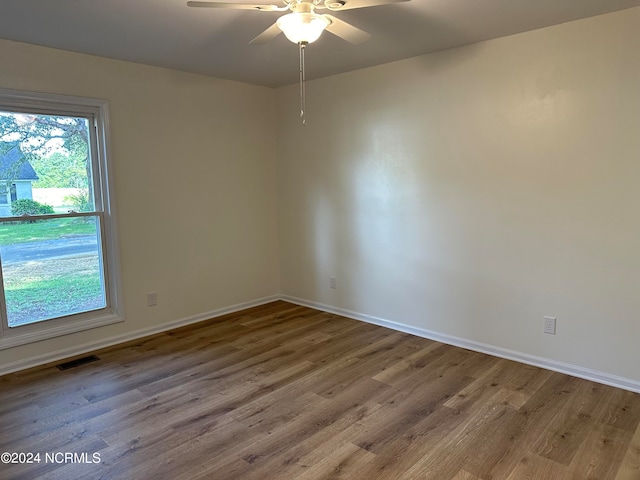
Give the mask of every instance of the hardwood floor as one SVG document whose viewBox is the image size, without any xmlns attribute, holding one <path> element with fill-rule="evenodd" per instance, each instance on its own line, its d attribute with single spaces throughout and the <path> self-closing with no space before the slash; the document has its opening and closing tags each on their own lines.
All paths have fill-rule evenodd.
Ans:
<svg viewBox="0 0 640 480">
<path fill-rule="evenodd" d="M 530 480 L 625 480 L 640 479 L 640 395 L 443 344 L 281 301 L 96 352 L 101 360 L 61 372 L 52 365 L 0 377 L 0 452 L 41 453 L 39 464 L 0 464 L 0 479 L 101 479 L 244 480 L 391 479 L 475 480 L 479 479 Z M 77 453 L 74 464 L 59 453 Z"/>
</svg>

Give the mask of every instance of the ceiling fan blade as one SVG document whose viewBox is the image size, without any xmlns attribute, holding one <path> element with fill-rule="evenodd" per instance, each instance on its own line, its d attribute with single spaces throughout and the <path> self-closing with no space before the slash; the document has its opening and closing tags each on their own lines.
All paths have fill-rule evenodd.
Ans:
<svg viewBox="0 0 640 480">
<path fill-rule="evenodd" d="M 275 22 L 273 25 L 272 25 L 252 40 L 251 40 L 250 44 L 262 44 L 266 43 L 270 41 L 276 37 L 282 32 Z"/>
<path fill-rule="evenodd" d="M 354 26 L 331 15 L 323 15 L 324 17 L 329 19 L 331 23 L 326 28 L 327 31 L 353 44 L 358 44 L 362 43 L 370 38 L 370 34 Z"/>
<path fill-rule="evenodd" d="M 326 0 L 324 3 L 327 8 L 334 11 L 370 7 L 391 4 L 406 2 L 411 0 Z"/>
<path fill-rule="evenodd" d="M 257 10 L 258 11 L 279 11 L 283 10 L 283 8 L 273 5 L 250 4 L 240 3 L 229 3 L 206 1 L 188 1 L 186 6 L 193 7 L 218 8 L 225 9 Z"/>
</svg>

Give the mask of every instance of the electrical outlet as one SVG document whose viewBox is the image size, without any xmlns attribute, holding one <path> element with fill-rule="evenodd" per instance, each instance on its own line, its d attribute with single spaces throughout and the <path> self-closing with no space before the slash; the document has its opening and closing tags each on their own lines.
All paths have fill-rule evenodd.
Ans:
<svg viewBox="0 0 640 480">
<path fill-rule="evenodd" d="M 151 292 L 147 293 L 147 306 L 149 307 L 158 305 L 157 304 L 157 293 L 155 292 Z"/>
<path fill-rule="evenodd" d="M 331 289 L 337 289 L 337 278 L 334 276 L 330 276 L 329 279 L 329 285 Z"/>
<path fill-rule="evenodd" d="M 544 319 L 544 330 L 543 330 L 545 334 L 555 335 L 556 333 L 556 318 L 554 317 L 545 316 Z"/>
</svg>

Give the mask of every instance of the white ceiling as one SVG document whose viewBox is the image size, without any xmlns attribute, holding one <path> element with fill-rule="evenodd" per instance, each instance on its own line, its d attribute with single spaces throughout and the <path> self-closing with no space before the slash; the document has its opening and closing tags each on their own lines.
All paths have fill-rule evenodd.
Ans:
<svg viewBox="0 0 640 480">
<path fill-rule="evenodd" d="M 160 66 L 271 87 L 295 83 L 298 78 L 298 48 L 281 35 L 267 45 L 248 45 L 249 41 L 275 21 L 282 12 L 188 8 L 185 0 L 0 0 L 0 38 Z M 640 5 L 640 0 L 413 0 L 404 3 L 344 11 L 333 15 L 373 34 L 372 38 L 362 45 L 352 45 L 326 32 L 318 41 L 307 48 L 307 78 L 312 79 L 551 25 L 624 9 Z M 249 3 L 278 3 L 267 0 L 255 0 Z"/>
</svg>

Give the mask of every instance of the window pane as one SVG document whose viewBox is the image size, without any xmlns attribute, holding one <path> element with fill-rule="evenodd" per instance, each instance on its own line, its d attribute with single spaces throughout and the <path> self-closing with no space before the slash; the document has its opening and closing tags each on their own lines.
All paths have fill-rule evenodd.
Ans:
<svg viewBox="0 0 640 480">
<path fill-rule="evenodd" d="M 100 249 L 99 217 L 59 218 L 33 221 L 5 222 L 0 223 L 0 254 L 5 292 L 5 302 L 9 327 L 14 327 L 82 312 L 100 309 L 106 306 L 105 288 Z"/>
<path fill-rule="evenodd" d="M 6 192 L 10 189 L 10 198 L 0 202 L 0 216 L 15 216 L 26 214 L 66 213 L 70 211 L 83 212 L 95 211 L 92 176 L 91 148 L 89 120 L 83 117 L 49 115 L 0 111 L 0 183 Z"/>
</svg>

